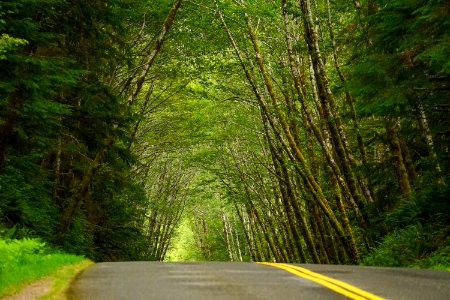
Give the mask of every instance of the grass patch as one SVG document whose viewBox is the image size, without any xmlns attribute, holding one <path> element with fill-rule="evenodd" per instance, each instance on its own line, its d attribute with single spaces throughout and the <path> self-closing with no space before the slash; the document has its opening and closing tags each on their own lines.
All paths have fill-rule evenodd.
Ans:
<svg viewBox="0 0 450 300">
<path fill-rule="evenodd" d="M 85 259 L 79 263 L 65 266 L 59 269 L 49 277 L 52 281 L 52 286 L 49 292 L 38 299 L 42 300 L 66 300 L 67 298 L 66 293 L 68 289 L 72 279 L 81 271 L 94 263 L 89 260 Z"/>
<path fill-rule="evenodd" d="M 26 285 L 55 272 L 61 267 L 66 265 L 77 264 L 83 261 L 84 257 L 56 252 L 48 247 L 46 244 L 36 239 L 24 239 L 22 240 L 0 240 L 0 297 L 16 294 Z"/>
</svg>

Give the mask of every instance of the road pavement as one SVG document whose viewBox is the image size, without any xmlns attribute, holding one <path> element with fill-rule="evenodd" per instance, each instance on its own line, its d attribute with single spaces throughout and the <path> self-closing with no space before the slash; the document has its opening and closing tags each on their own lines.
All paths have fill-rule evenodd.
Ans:
<svg viewBox="0 0 450 300">
<path fill-rule="evenodd" d="M 68 299 L 81 300 L 152 299 L 163 300 L 167 299 L 206 300 L 233 299 L 238 300 L 299 299 L 303 300 L 356 299 L 368 299 L 443 300 L 450 299 L 450 272 L 425 270 L 414 270 L 398 268 L 385 268 L 327 265 L 264 265 L 253 263 L 210 262 L 194 263 L 131 262 L 98 263 L 82 272 L 74 281 L 68 291 Z"/>
</svg>

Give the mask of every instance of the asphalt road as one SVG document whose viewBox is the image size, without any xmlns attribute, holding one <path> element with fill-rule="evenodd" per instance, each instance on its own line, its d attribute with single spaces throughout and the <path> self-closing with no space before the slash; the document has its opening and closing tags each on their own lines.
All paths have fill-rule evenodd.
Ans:
<svg viewBox="0 0 450 300">
<path fill-rule="evenodd" d="M 134 300 L 147 299 L 199 300 L 222 299 L 250 300 L 277 299 L 283 300 L 298 299 L 304 300 L 337 299 L 374 299 L 443 300 L 450 299 L 450 272 L 425 270 L 327 265 L 293 265 L 301 268 L 295 269 L 281 265 L 275 266 L 252 263 L 235 263 L 221 262 L 187 263 L 137 262 L 122 262 L 118 263 L 99 263 L 83 271 L 73 282 L 68 292 L 68 299 L 85 300 L 83 299 L 101 300 L 130 299 Z"/>
</svg>

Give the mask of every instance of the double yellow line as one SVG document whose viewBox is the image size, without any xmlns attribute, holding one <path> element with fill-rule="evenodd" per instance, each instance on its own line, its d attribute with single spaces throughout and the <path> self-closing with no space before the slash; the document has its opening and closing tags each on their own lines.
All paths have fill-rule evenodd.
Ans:
<svg viewBox="0 0 450 300">
<path fill-rule="evenodd" d="M 360 289 L 356 287 L 346 283 L 323 275 L 315 272 L 313 272 L 307 269 L 292 265 L 280 263 L 268 263 L 264 262 L 259 264 L 271 266 L 279 268 L 287 271 L 293 274 L 298 276 L 312 281 L 322 285 L 330 289 L 351 299 L 360 300 L 385 300 L 380 297 Z"/>
</svg>

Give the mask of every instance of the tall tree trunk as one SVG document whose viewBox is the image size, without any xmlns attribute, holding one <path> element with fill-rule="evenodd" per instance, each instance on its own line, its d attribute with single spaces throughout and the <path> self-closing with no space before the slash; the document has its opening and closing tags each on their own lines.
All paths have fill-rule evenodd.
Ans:
<svg viewBox="0 0 450 300">
<path fill-rule="evenodd" d="M 65 209 L 62 215 L 59 226 L 58 231 L 59 235 L 64 235 L 68 230 L 71 222 L 78 209 L 86 197 L 88 197 L 90 186 L 98 169 L 100 168 L 103 161 L 107 153 L 106 148 L 98 152 L 94 160 L 92 161 L 78 186 L 71 194 L 68 205 Z"/>
<path fill-rule="evenodd" d="M 61 133 L 58 138 L 56 153 L 55 161 L 54 174 L 54 178 L 53 189 L 52 198 L 55 203 L 58 203 L 58 190 L 60 187 L 61 166 L 62 146 L 62 138 Z"/>
<path fill-rule="evenodd" d="M 236 201 L 233 201 L 234 206 L 243 228 L 244 235 L 248 249 L 251 260 L 252 261 L 262 261 L 259 255 L 256 250 L 255 241 L 252 235 L 251 236 L 251 231 L 249 227 L 250 226 L 244 216 L 244 211 L 240 209 Z"/>
<path fill-rule="evenodd" d="M 157 40 L 154 46 L 148 55 L 147 61 L 145 62 L 144 67 L 141 73 L 134 84 L 133 92 L 129 95 L 128 99 L 129 107 L 133 104 L 136 99 L 142 88 L 148 73 L 162 47 L 168 33 L 175 19 L 178 10 L 181 5 L 182 0 L 175 0 L 164 22 Z"/>
<path fill-rule="evenodd" d="M 228 221 L 226 216 L 224 212 L 222 210 L 221 214 L 221 218 L 223 227 L 223 233 L 224 239 L 227 249 L 228 256 L 230 261 L 234 261 L 234 257 L 233 255 L 231 242 L 232 238 L 229 227 Z"/>
<path fill-rule="evenodd" d="M 408 174 L 405 162 L 402 153 L 400 140 L 398 135 L 400 123 L 398 118 L 393 118 L 392 120 L 387 120 L 385 125 L 387 138 L 391 151 L 391 155 L 394 162 L 396 174 L 400 189 L 403 194 L 408 194 L 411 192 L 411 188 Z"/>
<path fill-rule="evenodd" d="M 433 137 L 428 124 L 428 119 L 425 112 L 423 105 L 421 103 L 417 103 L 416 107 L 418 115 L 418 123 L 427 144 L 429 151 L 430 156 L 432 160 L 435 165 L 435 170 L 439 173 L 443 172 L 440 165 L 434 148 L 434 144 Z"/>
</svg>

